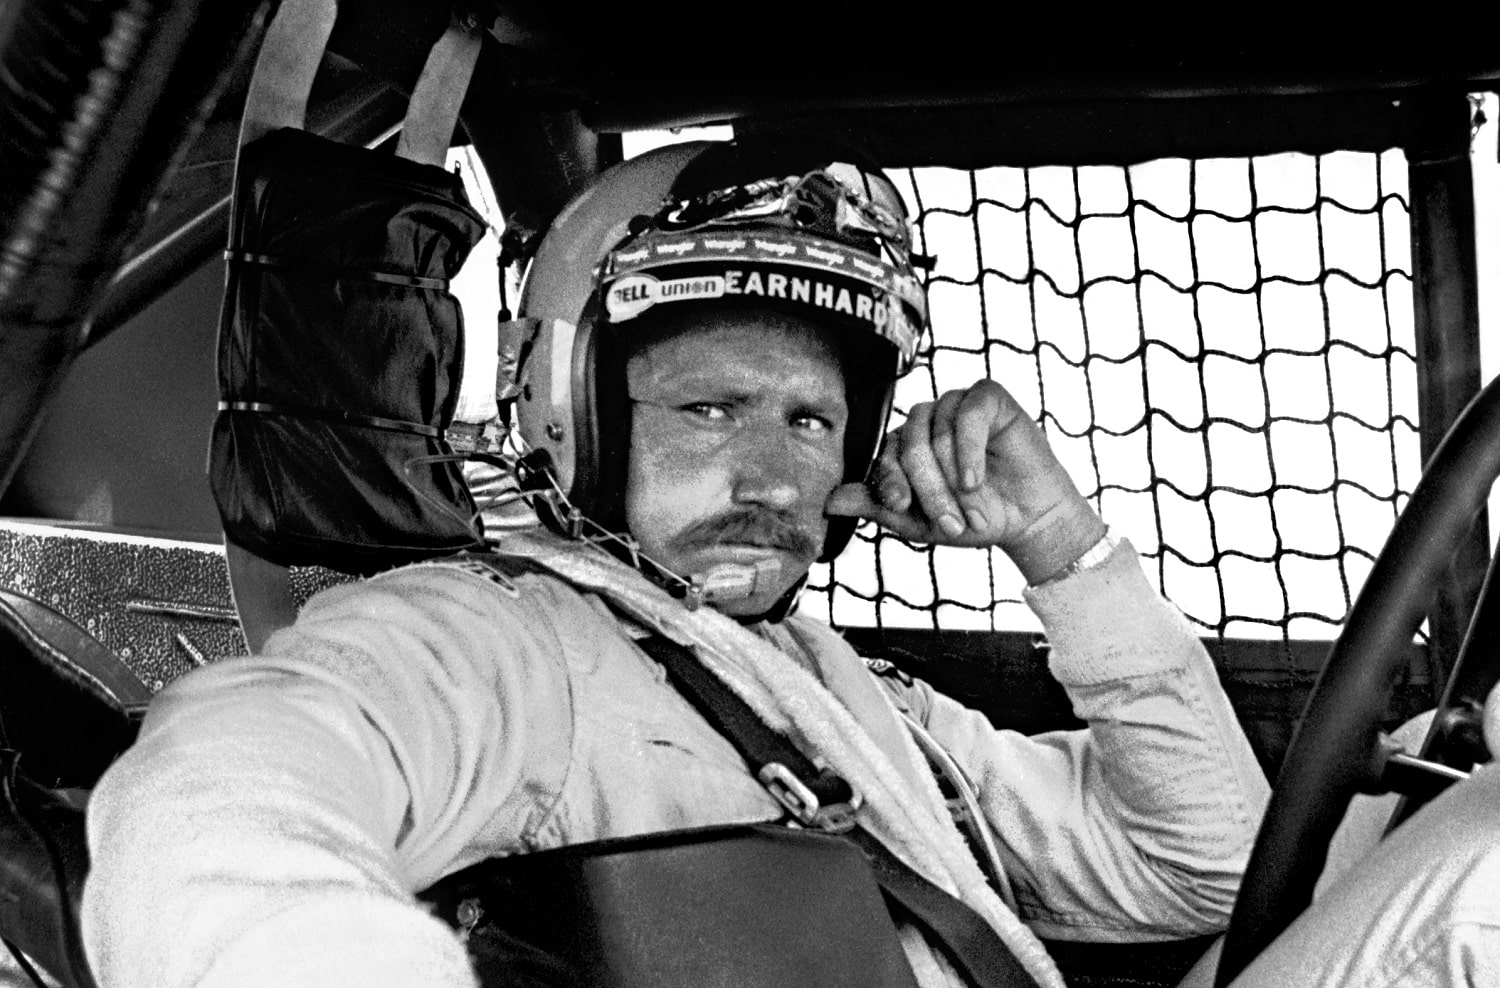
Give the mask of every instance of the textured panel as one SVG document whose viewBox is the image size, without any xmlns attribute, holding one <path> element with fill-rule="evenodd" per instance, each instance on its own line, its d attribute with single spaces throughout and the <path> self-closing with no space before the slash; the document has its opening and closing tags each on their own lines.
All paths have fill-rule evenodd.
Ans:
<svg viewBox="0 0 1500 988">
<path fill-rule="evenodd" d="M 232 604 L 221 546 L 213 543 L 180 541 L 18 520 L 0 520 L 0 586 L 31 596 L 72 619 L 116 653 L 153 691 L 187 670 L 218 658 L 246 652 Z"/>
</svg>

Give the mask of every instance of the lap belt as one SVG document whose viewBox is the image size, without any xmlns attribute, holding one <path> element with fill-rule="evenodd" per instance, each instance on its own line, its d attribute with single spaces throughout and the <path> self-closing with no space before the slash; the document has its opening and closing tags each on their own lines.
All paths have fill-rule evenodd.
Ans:
<svg viewBox="0 0 1500 988">
<path fill-rule="evenodd" d="M 890 910 L 859 847 L 838 836 L 770 823 L 675 830 L 492 858 L 453 873 L 420 894 L 437 916 L 457 930 L 482 988 L 912 988 L 919 988 L 900 943 Z"/>
<path fill-rule="evenodd" d="M 992 927 L 972 909 L 910 868 L 866 830 L 855 825 L 853 795 L 846 781 L 810 760 L 784 736 L 766 726 L 745 702 L 698 662 L 688 648 L 659 635 L 636 642 L 642 649 L 664 666 L 674 685 L 724 737 L 731 741 L 763 782 L 802 823 L 841 834 L 861 848 L 889 905 L 905 913 L 940 945 L 972 985 L 982 988 L 1036 988 L 1036 983 Z"/>
</svg>

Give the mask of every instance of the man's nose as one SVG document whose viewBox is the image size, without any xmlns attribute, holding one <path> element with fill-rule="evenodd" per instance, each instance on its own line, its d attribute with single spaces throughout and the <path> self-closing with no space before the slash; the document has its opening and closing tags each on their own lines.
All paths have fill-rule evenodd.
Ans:
<svg viewBox="0 0 1500 988">
<path fill-rule="evenodd" d="M 799 471 L 800 459 L 781 430 L 748 430 L 731 454 L 735 458 L 733 496 L 735 502 L 741 504 L 757 504 L 784 510 L 792 508 L 800 497 L 802 486 Z"/>
</svg>

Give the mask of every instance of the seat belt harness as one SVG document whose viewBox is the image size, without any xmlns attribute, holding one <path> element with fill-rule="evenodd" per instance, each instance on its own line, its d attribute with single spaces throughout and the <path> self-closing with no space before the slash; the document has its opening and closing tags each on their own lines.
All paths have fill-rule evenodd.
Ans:
<svg viewBox="0 0 1500 988">
<path fill-rule="evenodd" d="M 976 988 L 1038 988 L 1037 983 L 991 926 L 972 909 L 912 869 L 856 821 L 859 798 L 842 778 L 811 760 L 786 737 L 766 726 L 744 701 L 697 661 L 688 647 L 656 634 L 636 643 L 664 667 L 673 685 L 744 757 L 763 784 L 803 823 L 801 813 L 778 790 L 786 775 L 800 776 L 802 790 L 824 793 L 839 801 L 831 805 L 814 796 L 813 820 L 819 820 L 817 808 L 836 810 L 814 826 L 839 834 L 860 846 L 890 907 L 904 913 L 925 930 Z M 777 785 L 766 783 L 767 767 L 771 773 Z M 839 830 L 825 825 L 834 820 Z"/>
</svg>

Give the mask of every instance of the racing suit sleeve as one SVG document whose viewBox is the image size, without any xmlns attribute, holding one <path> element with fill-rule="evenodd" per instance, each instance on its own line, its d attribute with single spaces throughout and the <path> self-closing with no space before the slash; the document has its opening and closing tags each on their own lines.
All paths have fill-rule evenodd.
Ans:
<svg viewBox="0 0 1500 988">
<path fill-rule="evenodd" d="M 559 787 L 572 726 L 567 686 L 552 625 L 470 576 L 417 566 L 356 586 L 334 588 L 309 602 L 296 625 L 273 636 L 262 657 L 228 659 L 184 676 L 155 698 L 137 743 L 108 771 L 92 795 L 87 824 L 93 865 L 83 899 L 83 930 L 89 958 L 101 986 L 470 986 L 475 983 L 463 946 L 412 895 L 456 866 L 477 832 L 524 834 L 528 791 Z"/>
<path fill-rule="evenodd" d="M 1185 937 L 1224 928 L 1270 791 L 1201 643 L 1181 614 L 1150 587 L 1128 542 L 1097 567 L 1027 592 L 1028 602 L 1042 621 L 1052 648 L 1048 665 L 1088 728 L 1029 736 L 993 728 L 984 716 L 918 683 L 909 696 L 913 712 L 969 773 L 993 830 L 1023 918 L 1042 936 L 1074 940 L 1131 941 Z"/>
</svg>

